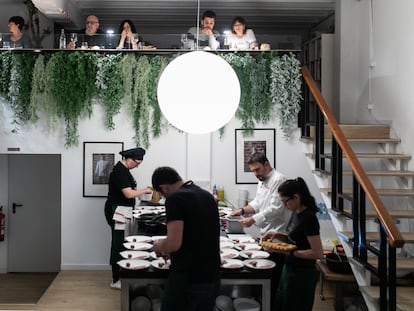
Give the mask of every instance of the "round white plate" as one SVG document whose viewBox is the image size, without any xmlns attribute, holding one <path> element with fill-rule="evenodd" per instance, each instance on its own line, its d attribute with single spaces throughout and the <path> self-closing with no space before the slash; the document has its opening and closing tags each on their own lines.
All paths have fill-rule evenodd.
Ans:
<svg viewBox="0 0 414 311">
<path fill-rule="evenodd" d="M 148 250 L 152 248 L 152 244 L 143 242 L 142 243 L 138 243 L 126 242 L 127 243 L 123 243 L 123 244 L 126 249 L 135 250 Z"/>
<path fill-rule="evenodd" d="M 261 246 L 257 244 L 253 243 L 240 243 L 242 244 L 237 244 L 236 243 L 235 248 L 241 251 L 246 250 L 261 250 Z"/>
<path fill-rule="evenodd" d="M 225 248 L 220 250 L 220 254 L 222 259 L 231 259 L 235 258 L 239 256 L 239 252 L 237 250 L 230 248 Z"/>
<path fill-rule="evenodd" d="M 120 252 L 120 254 L 123 258 L 128 259 L 147 259 L 150 257 L 150 253 L 145 251 L 122 251 L 124 252 Z"/>
<path fill-rule="evenodd" d="M 255 241 L 252 237 L 246 236 L 236 236 L 232 235 L 234 236 L 229 236 L 230 241 L 236 244 L 243 244 L 247 243 L 251 244 L 256 242 Z"/>
<path fill-rule="evenodd" d="M 140 235 L 132 235 L 134 236 L 129 236 L 125 237 L 125 241 L 133 243 L 142 242 L 152 242 L 152 238 L 148 236 Z"/>
<path fill-rule="evenodd" d="M 241 257 L 248 259 L 264 259 L 269 257 L 270 255 L 269 253 L 265 251 L 248 250 L 244 250 L 239 253 Z"/>
<path fill-rule="evenodd" d="M 125 269 L 136 270 L 145 269 L 149 267 L 150 266 L 150 262 L 146 260 L 137 260 L 129 259 L 125 259 L 118 262 L 118 265 Z"/>
<path fill-rule="evenodd" d="M 155 268 L 158 269 L 165 270 L 169 269 L 171 263 L 170 260 L 165 261 L 163 258 L 159 258 L 161 259 L 158 259 L 151 261 L 151 265 Z"/>
<path fill-rule="evenodd" d="M 236 259 L 222 259 L 221 263 L 221 267 L 227 269 L 238 269 L 243 267 L 244 266 L 243 261 Z"/>
<path fill-rule="evenodd" d="M 271 269 L 275 267 L 276 265 L 273 261 L 266 259 L 249 259 L 244 261 L 245 266 L 252 269 Z"/>
<path fill-rule="evenodd" d="M 227 241 L 229 242 L 220 242 L 220 249 L 231 248 L 235 247 L 234 246 L 234 243 Z"/>
</svg>

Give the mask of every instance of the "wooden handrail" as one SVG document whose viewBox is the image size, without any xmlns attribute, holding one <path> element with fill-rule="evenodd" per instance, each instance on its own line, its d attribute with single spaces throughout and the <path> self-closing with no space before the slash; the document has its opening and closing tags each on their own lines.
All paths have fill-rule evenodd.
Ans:
<svg viewBox="0 0 414 311">
<path fill-rule="evenodd" d="M 301 71 L 302 75 L 322 113 L 331 131 L 346 157 L 353 171 L 355 176 L 364 190 L 376 213 L 388 236 L 390 246 L 394 248 L 401 248 L 404 244 L 404 240 L 401 233 L 397 228 L 393 220 L 384 205 L 362 166 L 357 158 L 343 132 L 329 108 L 320 91 L 309 71 L 306 67 L 302 67 Z"/>
</svg>

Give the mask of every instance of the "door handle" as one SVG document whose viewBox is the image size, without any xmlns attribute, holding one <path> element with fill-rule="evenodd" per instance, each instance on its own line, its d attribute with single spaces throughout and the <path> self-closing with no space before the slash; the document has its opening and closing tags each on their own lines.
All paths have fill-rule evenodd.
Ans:
<svg viewBox="0 0 414 311">
<path fill-rule="evenodd" d="M 21 207 L 24 205 L 20 204 L 12 203 L 12 213 L 16 213 L 16 207 Z"/>
</svg>

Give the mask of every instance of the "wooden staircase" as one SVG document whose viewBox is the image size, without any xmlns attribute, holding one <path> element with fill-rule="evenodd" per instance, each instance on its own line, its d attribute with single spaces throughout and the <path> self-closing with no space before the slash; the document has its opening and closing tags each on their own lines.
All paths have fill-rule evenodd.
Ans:
<svg viewBox="0 0 414 311">
<path fill-rule="evenodd" d="M 384 203 L 395 222 L 399 223 L 404 219 L 408 221 L 414 219 L 414 209 L 412 205 L 414 201 L 414 172 L 406 169 L 412 156 L 395 152 L 399 148 L 400 139 L 391 137 L 389 127 L 385 125 L 340 125 L 343 131 L 357 157 L 363 166 L 368 168 L 366 172 L 382 200 L 388 200 Z M 374 285 L 375 274 L 357 260 L 352 259 L 354 243 L 360 243 L 349 226 L 349 221 L 352 217 L 352 201 L 340 212 L 330 212 L 331 219 L 345 248 L 361 291 L 370 310 L 380 310 L 380 296 L 378 286 Z M 397 310 L 414 310 L 414 259 L 397 255 L 397 285 L 401 283 L 408 284 L 401 279 L 409 279 L 408 286 L 397 286 Z M 323 170 L 317 169 L 313 170 L 325 202 L 329 207 L 332 191 L 330 180 L 331 175 L 328 167 Z M 345 197 L 352 195 L 352 171 L 347 166 L 347 160 L 343 159 L 342 181 L 343 185 L 342 192 Z M 300 139 L 306 144 L 307 156 L 311 164 L 315 157 L 315 146 L 311 128 L 311 136 Z M 374 210 L 367 204 L 365 215 L 367 227 L 375 228 L 377 224 L 377 216 Z M 366 231 L 365 242 L 373 248 L 377 247 L 380 237 L 378 230 Z M 328 163 L 332 159 L 330 139 L 332 133 L 325 127 L 324 157 Z M 406 245 L 414 245 L 414 233 L 402 227 L 401 232 Z M 379 268 L 377 257 L 368 255 L 368 263 L 374 270 Z M 404 203 L 404 208 L 399 208 L 402 199 Z M 366 277 L 367 273 L 370 277 Z"/>
</svg>

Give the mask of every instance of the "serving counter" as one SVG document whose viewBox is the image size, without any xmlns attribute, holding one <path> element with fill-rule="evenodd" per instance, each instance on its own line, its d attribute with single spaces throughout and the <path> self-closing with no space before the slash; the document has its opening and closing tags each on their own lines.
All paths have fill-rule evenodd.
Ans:
<svg viewBox="0 0 414 311">
<path fill-rule="evenodd" d="M 261 310 L 266 311 L 270 311 L 271 291 L 271 269 L 254 269 L 245 266 L 235 269 L 225 268 L 221 268 L 221 294 L 232 296 L 232 290 L 239 288 L 243 292 L 251 292 L 251 296 L 261 304 Z M 136 270 L 131 269 L 121 268 L 120 272 L 121 284 L 121 311 L 129 311 L 131 303 L 133 299 L 137 288 L 143 288 L 149 285 L 163 285 L 169 273 L 169 269 L 158 269 L 150 264 L 149 268 Z M 130 224 L 128 230 L 130 235 L 144 235 L 148 236 L 161 234 L 155 233 L 150 234 L 144 230 L 139 228 L 137 219 Z M 224 228 L 221 235 L 226 235 Z M 251 291 L 242 289 L 249 287 Z M 234 298 L 238 297 L 237 294 Z"/>
</svg>

